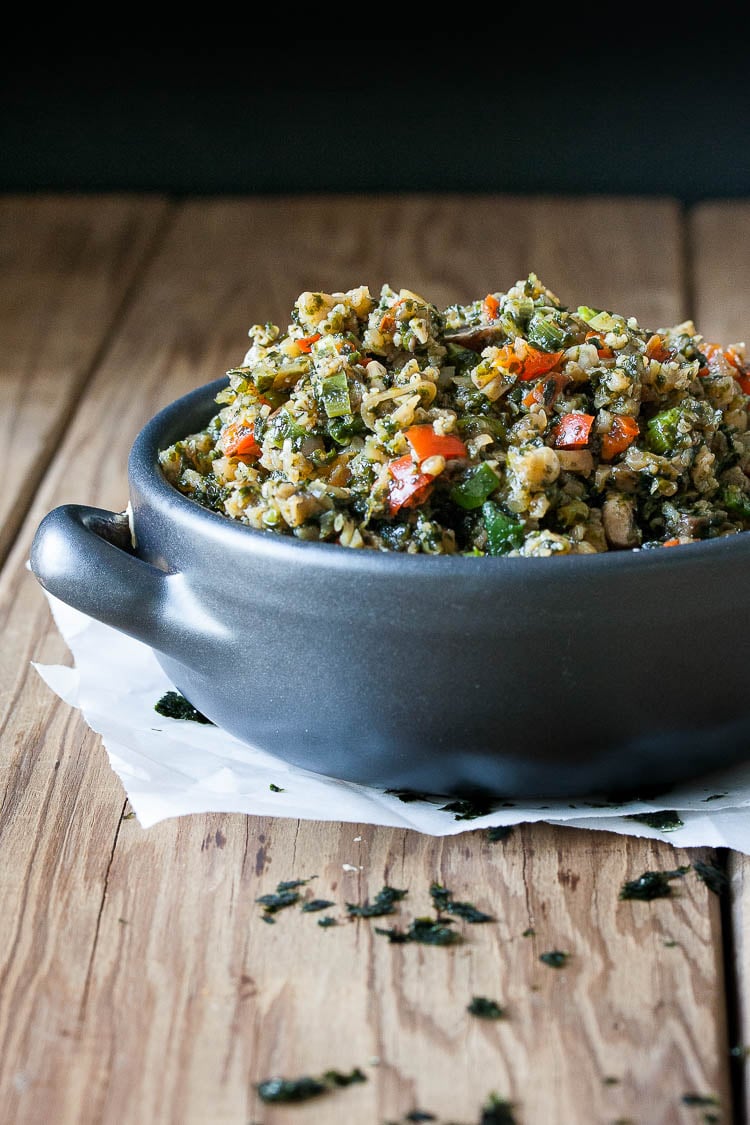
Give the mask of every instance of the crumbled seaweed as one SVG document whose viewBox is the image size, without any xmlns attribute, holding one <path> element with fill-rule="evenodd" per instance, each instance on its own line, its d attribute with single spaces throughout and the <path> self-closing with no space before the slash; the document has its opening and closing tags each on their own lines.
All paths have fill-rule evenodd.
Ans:
<svg viewBox="0 0 750 1125">
<path fill-rule="evenodd" d="M 347 913 L 352 917 L 376 917 L 394 913 L 395 903 L 403 899 L 407 895 L 408 891 L 384 885 L 375 897 L 371 904 L 368 899 L 361 905 L 346 903 Z"/>
<path fill-rule="evenodd" d="M 489 842 L 497 842 L 504 841 L 511 835 L 513 830 L 512 826 L 496 826 L 488 829 L 486 835 Z"/>
<path fill-rule="evenodd" d="M 605 1076 L 602 1080 L 603 1084 L 607 1086 L 613 1086 L 619 1084 L 621 1080 L 617 1077 L 613 1076 Z"/>
<path fill-rule="evenodd" d="M 424 792 L 408 789 L 386 789 L 385 794 L 394 796 L 401 801 L 405 803 L 410 803 L 416 801 L 430 801 L 432 796 Z"/>
<path fill-rule="evenodd" d="M 504 1018 L 506 1014 L 505 1009 L 498 1005 L 494 1000 L 484 997 L 474 996 L 467 1007 L 467 1011 L 478 1018 L 490 1020 L 498 1020 Z"/>
<path fill-rule="evenodd" d="M 319 1080 L 311 1077 L 303 1077 L 296 1079 L 287 1079 L 280 1077 L 274 1077 L 258 1084 L 256 1088 L 259 1096 L 265 1103 L 293 1103 L 305 1101 L 318 1096 L 326 1092 L 327 1086 Z"/>
<path fill-rule="evenodd" d="M 404 1120 L 405 1122 L 414 1123 L 419 1123 L 429 1121 L 436 1121 L 437 1119 L 435 1115 L 426 1111 L 415 1109 L 405 1115 Z"/>
<path fill-rule="evenodd" d="M 529 927 L 520 935 L 525 938 L 535 936 L 536 932 L 534 928 Z"/>
<path fill-rule="evenodd" d="M 687 1106 L 700 1107 L 717 1107 L 719 1103 L 718 1099 L 712 1095 L 701 1095 L 693 1092 L 689 1092 L 682 1095 L 682 1103 Z"/>
<path fill-rule="evenodd" d="M 630 815 L 625 819 L 641 822 L 652 828 L 666 833 L 677 830 L 684 827 L 684 822 L 675 811 L 663 811 Z"/>
<path fill-rule="evenodd" d="M 284 789 L 280 787 L 273 783 L 270 783 L 269 786 L 270 791 L 277 793 L 281 793 L 285 791 Z"/>
<path fill-rule="evenodd" d="M 445 946 L 459 943 L 463 940 L 460 934 L 449 928 L 451 924 L 450 919 L 435 920 L 428 917 L 416 918 L 409 926 L 407 930 L 403 931 L 396 928 L 388 929 L 376 927 L 374 932 L 388 937 L 389 941 L 394 944 L 402 944 L 412 942 L 424 944 Z"/>
<path fill-rule="evenodd" d="M 663 945 L 668 948 L 676 948 L 680 943 L 673 939 L 668 939 L 663 941 Z"/>
<path fill-rule="evenodd" d="M 670 881 L 684 876 L 690 869 L 689 864 L 670 871 L 660 872 L 646 871 L 639 878 L 624 883 L 619 895 L 620 900 L 633 899 L 647 901 L 671 896 L 672 892 Z"/>
<path fill-rule="evenodd" d="M 324 916 L 323 918 L 318 920 L 317 924 L 323 928 L 327 928 L 338 925 L 336 919 L 331 916 Z"/>
<path fill-rule="evenodd" d="M 439 811 L 447 811 L 455 813 L 454 819 L 458 821 L 475 819 L 493 812 L 492 805 L 480 798 L 460 798 L 441 806 Z"/>
<path fill-rule="evenodd" d="M 154 710 L 161 715 L 178 720 L 187 720 L 207 725 L 214 725 L 212 721 L 195 708 L 182 694 L 176 691 L 167 691 L 154 706 Z"/>
<path fill-rule="evenodd" d="M 729 881 L 727 876 L 723 870 L 713 864 L 700 861 L 693 862 L 693 868 L 697 875 L 707 886 L 714 894 L 721 895 L 727 892 L 729 888 Z"/>
<path fill-rule="evenodd" d="M 278 883 L 275 894 L 266 894 L 259 897 L 255 900 L 264 907 L 264 919 L 269 921 L 268 916 L 276 913 L 280 910 L 294 905 L 299 901 L 301 896 L 296 888 L 306 885 L 309 880 L 292 880 Z"/>
<path fill-rule="evenodd" d="M 516 1125 L 516 1120 L 513 1111 L 513 1103 L 492 1093 L 482 1110 L 479 1125 Z"/>
<path fill-rule="evenodd" d="M 479 910 L 470 903 L 453 900 L 452 892 L 437 882 L 430 885 L 430 892 L 436 912 L 440 915 L 446 913 L 460 917 L 466 921 L 474 924 L 494 921 L 493 916 Z"/>
<path fill-rule="evenodd" d="M 317 912 L 328 908 L 335 905 L 333 901 L 322 899 L 313 899 L 303 903 L 302 908 L 302 912 Z"/>
<path fill-rule="evenodd" d="M 366 1075 L 357 1067 L 347 1074 L 331 1069 L 318 1078 L 306 1076 L 296 1079 L 288 1079 L 281 1077 L 274 1077 L 259 1083 L 256 1087 L 259 1096 L 265 1103 L 297 1103 L 317 1097 L 331 1090 L 367 1081 Z"/>
<path fill-rule="evenodd" d="M 323 1081 L 328 1085 L 341 1088 L 357 1083 L 367 1082 L 367 1077 L 358 1066 L 348 1073 L 343 1073 L 336 1070 L 327 1070 L 323 1076 Z"/>
<path fill-rule="evenodd" d="M 560 968 L 564 967 L 570 957 L 569 953 L 558 950 L 554 950 L 543 953 L 539 955 L 539 960 L 547 966 L 555 968 Z"/>
<path fill-rule="evenodd" d="M 727 791 L 721 793 L 713 794 L 703 799 L 704 802 L 710 802 L 715 800 L 722 799 L 728 795 Z"/>
</svg>

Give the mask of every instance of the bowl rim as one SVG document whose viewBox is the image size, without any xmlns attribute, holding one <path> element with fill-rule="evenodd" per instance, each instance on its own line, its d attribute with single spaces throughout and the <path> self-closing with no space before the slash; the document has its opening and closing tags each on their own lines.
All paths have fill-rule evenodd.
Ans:
<svg viewBox="0 0 750 1125">
<path fill-rule="evenodd" d="M 161 408 L 138 433 L 131 448 L 128 463 L 130 484 L 164 514 L 186 528 L 197 523 L 211 539 L 219 540 L 238 549 L 252 547 L 254 553 L 297 563 L 307 560 L 332 569 L 409 572 L 435 575 L 435 567 L 442 575 L 475 579 L 483 574 L 497 578 L 498 574 L 523 571 L 531 578 L 570 577 L 574 570 L 580 579 L 608 568 L 616 572 L 647 571 L 655 567 L 685 568 L 704 565 L 708 559 L 732 558 L 750 552 L 750 534 L 745 532 L 684 545 L 684 550 L 639 549 L 599 552 L 593 554 L 528 557 L 410 554 L 405 552 L 347 549 L 333 543 L 304 540 L 267 530 L 256 529 L 205 507 L 178 491 L 161 472 L 158 455 L 164 445 L 180 439 L 176 436 L 165 442 L 164 432 L 178 429 L 179 418 L 214 404 L 215 395 L 229 383 L 226 375 L 197 387 Z M 217 411 L 212 409 L 205 422 Z"/>
</svg>

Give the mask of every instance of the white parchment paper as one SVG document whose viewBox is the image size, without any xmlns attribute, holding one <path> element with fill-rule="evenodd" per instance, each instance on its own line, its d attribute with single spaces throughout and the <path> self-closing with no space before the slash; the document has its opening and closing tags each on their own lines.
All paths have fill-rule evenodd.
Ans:
<svg viewBox="0 0 750 1125">
<path fill-rule="evenodd" d="M 74 657 L 75 667 L 34 665 L 49 687 L 71 706 L 80 709 L 88 725 L 101 735 L 112 766 L 122 783 L 140 824 L 146 828 L 164 819 L 185 814 L 215 811 L 344 822 L 357 822 L 411 828 L 435 836 L 452 835 L 470 829 L 537 821 L 665 839 L 676 845 L 728 847 L 750 855 L 750 748 L 747 765 L 674 790 L 656 800 L 593 808 L 583 800 L 544 800 L 515 804 L 467 822 L 427 801 L 404 802 L 386 792 L 306 772 L 241 742 L 216 727 L 162 717 L 153 708 L 157 700 L 172 687 L 148 647 L 48 596 L 55 620 Z M 626 817 L 663 810 L 676 810 L 684 825 L 667 833 Z M 272 784 L 284 790 L 280 794 L 269 789 Z"/>
</svg>

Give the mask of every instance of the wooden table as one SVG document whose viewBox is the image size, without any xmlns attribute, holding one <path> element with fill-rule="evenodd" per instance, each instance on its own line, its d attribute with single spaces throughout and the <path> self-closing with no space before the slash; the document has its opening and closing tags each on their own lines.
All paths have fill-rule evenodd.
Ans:
<svg viewBox="0 0 750 1125">
<path fill-rule="evenodd" d="M 443 303 L 506 287 L 533 268 L 565 301 L 630 311 L 652 327 L 693 314 L 706 335 L 727 342 L 750 335 L 746 282 L 750 265 L 750 204 L 706 203 L 687 213 L 671 200 L 441 197 L 168 200 L 152 197 L 0 199 L 1 458 L 4 486 L 0 499 L 1 588 L 0 948 L 0 1117 L 4 1123 L 225 1125 L 399 1121 L 417 1107 L 444 1121 L 475 1122 L 490 1090 L 509 1098 L 522 1125 L 645 1124 L 745 1121 L 748 1107 L 737 1046 L 750 1042 L 747 933 L 750 922 L 750 862 L 738 856 L 719 856 L 731 875 L 731 894 L 722 900 L 695 877 L 683 879 L 676 897 L 650 903 L 617 901 L 624 879 L 690 862 L 699 855 L 664 843 L 540 825 L 517 828 L 505 842 L 491 843 L 481 830 L 446 839 L 357 825 L 202 814 L 140 829 L 96 735 L 46 688 L 29 663 L 69 660 L 38 586 L 24 567 L 34 530 L 47 510 L 64 501 L 123 508 L 127 451 L 137 430 L 161 405 L 220 374 L 242 356 L 247 327 L 257 321 L 287 322 L 291 302 L 302 289 L 404 284 Z M 467 943 L 453 949 L 389 945 L 366 919 L 326 931 L 297 909 L 264 926 L 255 899 L 282 881 L 316 872 L 316 893 L 357 903 L 386 883 L 409 888 L 414 911 L 425 907 L 433 878 L 497 916 L 496 924 L 467 927 Z M 294 1076 L 362 1066 L 369 1080 L 297 1107 L 263 1106 L 253 1084 L 274 1074 Z M 506 1004 L 509 1018 L 490 1024 L 468 1016 L 465 1005 L 478 993 Z M 541 951 L 570 950 L 568 967 L 555 971 L 538 962 Z M 721 1108 L 686 1105 L 688 1093 L 716 1097 Z"/>
</svg>

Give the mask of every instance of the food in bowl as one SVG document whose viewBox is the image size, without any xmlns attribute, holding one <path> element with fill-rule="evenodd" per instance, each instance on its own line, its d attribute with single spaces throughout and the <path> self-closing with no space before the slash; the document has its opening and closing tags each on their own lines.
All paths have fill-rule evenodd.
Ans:
<svg viewBox="0 0 750 1125">
<path fill-rule="evenodd" d="M 347 547 L 434 554 L 545 556 L 674 546 L 737 533 L 750 528 L 750 434 L 747 423 L 750 382 L 742 343 L 727 347 L 705 342 L 691 321 L 651 332 L 633 318 L 585 306 L 570 310 L 532 274 L 506 291 L 442 310 L 412 291 L 384 285 L 378 300 L 364 286 L 342 293 L 305 292 L 296 300 L 285 334 L 274 324 L 253 325 L 249 352 L 216 399 L 219 409 L 206 428 L 160 451 L 161 470 L 179 491 L 211 509 L 251 527 Z"/>
</svg>

